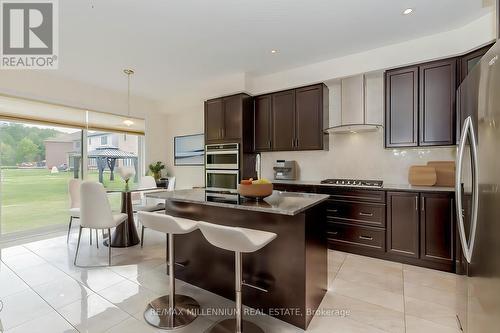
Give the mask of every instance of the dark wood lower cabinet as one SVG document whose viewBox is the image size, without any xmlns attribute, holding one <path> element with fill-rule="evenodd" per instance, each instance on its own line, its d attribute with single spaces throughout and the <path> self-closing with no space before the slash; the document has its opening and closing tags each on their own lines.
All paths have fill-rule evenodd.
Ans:
<svg viewBox="0 0 500 333">
<path fill-rule="evenodd" d="M 452 221 L 454 220 L 454 199 L 447 195 L 440 194 L 422 193 L 420 197 L 421 199 L 420 226 L 421 231 L 420 244 L 420 259 L 444 265 L 452 266 L 454 260 L 453 256 L 454 240 L 454 230 Z"/>
<path fill-rule="evenodd" d="M 388 204 L 387 213 L 387 252 L 395 255 L 413 258 L 419 258 L 419 216 L 418 211 L 419 207 L 418 199 L 420 194 L 411 192 L 387 192 L 387 199 Z"/>
<path fill-rule="evenodd" d="M 370 190 L 317 185 L 307 185 L 275 183 L 275 189 L 286 191 L 329 194 L 330 198 L 326 204 L 327 238 L 331 249 L 394 261 L 451 272 L 455 272 L 455 254 L 459 249 L 456 243 L 454 192 L 434 192 Z"/>
</svg>

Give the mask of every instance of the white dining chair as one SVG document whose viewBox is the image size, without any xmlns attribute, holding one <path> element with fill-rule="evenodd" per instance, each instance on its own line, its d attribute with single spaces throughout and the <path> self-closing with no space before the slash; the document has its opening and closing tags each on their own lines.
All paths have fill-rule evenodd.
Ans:
<svg viewBox="0 0 500 333">
<path fill-rule="evenodd" d="M 102 184 L 97 182 L 83 181 L 80 187 L 80 198 L 81 202 L 80 217 L 80 226 L 77 246 L 74 261 L 74 265 L 76 266 L 82 231 L 83 228 L 102 230 L 107 229 L 108 235 L 111 235 L 111 229 L 116 227 L 127 220 L 127 214 L 121 213 L 113 214 L 106 192 Z M 111 267 L 111 247 L 108 243 L 108 263 Z"/>
<path fill-rule="evenodd" d="M 143 191 L 141 192 L 136 192 L 132 193 L 133 206 L 134 212 L 144 211 L 151 212 L 162 210 L 164 209 L 164 202 L 155 202 L 149 203 L 145 195 L 151 191 Z M 151 193 L 152 192 L 158 190 L 157 185 L 155 179 L 151 176 L 145 176 L 140 179 L 139 184 L 139 188 L 144 189 L 152 189 Z"/>
<path fill-rule="evenodd" d="M 74 219 L 80 219 L 80 191 L 81 179 L 69 179 L 68 186 L 68 191 L 70 204 L 69 213 L 70 217 L 68 230 L 67 237 L 67 243 L 69 242 L 69 238 L 72 225 Z"/>
<path fill-rule="evenodd" d="M 69 243 L 69 239 L 74 219 L 80 219 L 80 187 L 83 180 L 73 178 L 68 181 L 68 190 L 70 206 L 69 211 L 68 210 L 70 217 L 67 236 L 67 243 Z M 98 249 L 99 243 L 97 229 L 96 232 L 96 245 Z M 90 245 L 92 245 L 92 230 L 90 230 Z"/>
<path fill-rule="evenodd" d="M 169 191 L 173 191 L 175 188 L 176 177 L 167 177 L 168 181 L 167 190 Z"/>
</svg>

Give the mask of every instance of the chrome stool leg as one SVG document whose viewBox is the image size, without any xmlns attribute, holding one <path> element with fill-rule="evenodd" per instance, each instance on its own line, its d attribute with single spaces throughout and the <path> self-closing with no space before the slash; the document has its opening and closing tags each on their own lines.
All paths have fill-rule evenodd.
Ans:
<svg viewBox="0 0 500 333">
<path fill-rule="evenodd" d="M 242 256 L 241 252 L 235 252 L 235 302 L 236 300 L 235 309 L 235 318 L 223 320 L 215 324 L 204 332 L 207 333 L 265 333 L 260 327 L 253 323 L 242 319 L 242 294 L 241 290 L 242 282 Z"/>
<path fill-rule="evenodd" d="M 169 330 L 177 329 L 187 325 L 193 321 L 198 315 L 200 306 L 198 302 L 189 296 L 175 294 L 175 285 L 174 264 L 169 264 L 168 267 L 169 275 L 170 291 L 169 295 L 160 297 L 150 302 L 147 307 L 144 313 L 144 318 L 149 324 L 158 328 Z M 168 263 L 175 263 L 174 246 L 174 234 L 168 234 Z"/>
</svg>

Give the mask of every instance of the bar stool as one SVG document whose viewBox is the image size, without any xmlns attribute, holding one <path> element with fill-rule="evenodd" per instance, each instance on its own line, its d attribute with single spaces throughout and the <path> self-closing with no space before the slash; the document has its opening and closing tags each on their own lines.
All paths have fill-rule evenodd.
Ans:
<svg viewBox="0 0 500 333">
<path fill-rule="evenodd" d="M 265 246 L 277 237 L 275 233 L 236 227 L 230 227 L 204 222 L 199 222 L 198 226 L 202 233 L 209 243 L 215 246 L 235 253 L 235 272 L 236 318 L 223 320 L 217 323 L 205 332 L 210 333 L 226 333 L 230 332 L 243 333 L 265 333 L 262 329 L 251 322 L 242 320 L 242 295 L 241 291 L 242 281 L 242 253 L 249 253 L 257 251 Z"/>
<path fill-rule="evenodd" d="M 144 212 L 140 211 L 138 214 L 139 221 L 147 228 L 167 234 L 168 240 L 168 266 L 170 289 L 169 295 L 162 296 L 150 302 L 147 307 L 144 313 L 144 318 L 149 324 L 158 328 L 169 330 L 177 329 L 189 324 L 197 317 L 200 306 L 198 302 L 192 298 L 185 295 L 175 294 L 175 283 L 174 268 L 175 264 L 174 245 L 174 235 L 189 233 L 197 229 L 197 222 L 192 220 L 151 212 Z"/>
</svg>

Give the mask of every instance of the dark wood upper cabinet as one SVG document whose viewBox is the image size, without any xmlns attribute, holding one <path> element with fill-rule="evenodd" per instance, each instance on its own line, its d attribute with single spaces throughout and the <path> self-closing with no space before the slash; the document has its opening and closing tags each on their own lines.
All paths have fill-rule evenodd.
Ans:
<svg viewBox="0 0 500 333">
<path fill-rule="evenodd" d="M 294 150 L 296 142 L 295 131 L 295 125 L 296 121 L 295 114 L 295 89 L 272 94 L 272 140 L 273 150 L 278 151 L 287 151 Z"/>
<path fill-rule="evenodd" d="M 476 91 L 468 91 L 468 95 L 466 99 L 464 95 L 459 96 L 458 100 L 457 111 L 456 141 L 457 145 L 460 139 L 463 123 L 467 117 L 472 116 L 475 132 L 477 135 L 477 98 L 479 98 Z M 486 46 L 471 52 L 461 57 L 458 62 L 458 69 L 459 83 L 460 85 L 477 63 L 479 63 L 482 58 L 492 46 L 494 44 L 490 44 Z M 464 104 L 468 101 L 468 105 Z"/>
<path fill-rule="evenodd" d="M 207 144 L 220 143 L 237 143 L 244 144 L 244 151 L 253 150 L 253 110 L 252 97 L 245 94 L 238 94 L 230 96 L 224 97 L 209 100 L 205 102 L 205 140 Z"/>
<path fill-rule="evenodd" d="M 223 107 L 224 113 L 223 117 L 224 121 L 224 125 L 222 129 L 222 134 L 223 140 L 228 141 L 236 141 L 242 138 L 243 119 L 242 114 L 243 104 L 241 95 L 236 95 L 223 98 Z"/>
<path fill-rule="evenodd" d="M 418 146 L 418 76 L 419 72 L 417 66 L 388 71 L 385 76 L 386 92 L 385 101 L 386 105 L 385 118 L 385 147 L 407 147 Z"/>
<path fill-rule="evenodd" d="M 468 74 L 481 59 L 487 52 L 492 46 L 494 44 L 488 44 L 488 45 L 460 57 L 459 62 L 459 84 L 466 78 Z"/>
<path fill-rule="evenodd" d="M 324 135 L 323 130 L 324 126 L 323 117 L 324 101 L 323 97 L 324 89 L 324 85 L 316 85 L 313 86 L 296 89 L 295 93 L 296 103 L 296 142 L 295 149 L 300 150 L 307 150 L 322 149 Z M 326 113 L 328 115 L 328 107 Z"/>
<path fill-rule="evenodd" d="M 455 144 L 456 88 L 456 59 L 447 59 L 447 60 L 435 62 L 423 65 L 419 67 L 419 79 L 420 83 L 419 102 L 419 146 L 438 146 L 451 145 Z"/>
<path fill-rule="evenodd" d="M 209 100 L 205 102 L 205 141 L 209 143 L 210 142 L 217 141 L 222 139 L 222 131 L 224 118 L 223 113 L 223 106 L 222 97 L 217 99 Z"/>
<path fill-rule="evenodd" d="M 327 135 L 324 134 L 324 127 L 328 125 L 328 105 L 329 95 L 328 88 L 324 83 L 255 97 L 254 101 L 255 115 L 255 151 L 281 151 L 304 150 L 315 150 L 328 149 Z"/>
<path fill-rule="evenodd" d="M 456 105 L 457 63 L 456 58 L 444 60 L 387 71 L 385 77 L 386 92 L 385 101 L 385 144 L 386 148 L 401 147 L 432 146 L 455 145 L 456 123 Z"/>
<path fill-rule="evenodd" d="M 271 122 L 272 118 L 271 107 L 271 95 L 257 96 L 254 101 L 255 105 L 255 151 L 270 151 L 272 147 L 271 134 Z"/>
<path fill-rule="evenodd" d="M 419 194 L 410 192 L 387 192 L 387 252 L 400 256 L 415 258 L 419 258 Z"/>
<path fill-rule="evenodd" d="M 453 265 L 454 260 L 453 256 L 454 250 L 454 233 L 453 229 L 454 213 L 453 197 L 447 194 L 422 193 L 420 197 L 421 198 L 420 211 L 420 230 L 421 234 L 420 241 L 420 259 L 448 265 Z"/>
</svg>

